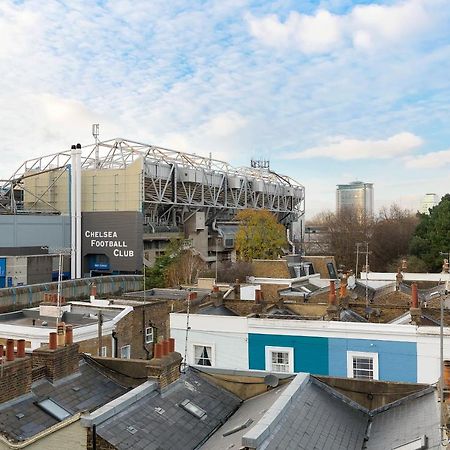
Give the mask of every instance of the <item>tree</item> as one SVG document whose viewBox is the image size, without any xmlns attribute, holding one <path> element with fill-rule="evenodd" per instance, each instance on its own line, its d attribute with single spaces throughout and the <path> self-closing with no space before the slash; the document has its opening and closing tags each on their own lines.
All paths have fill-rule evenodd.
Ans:
<svg viewBox="0 0 450 450">
<path fill-rule="evenodd" d="M 450 252 L 450 194 L 446 194 L 441 200 L 439 204 L 432 208 L 429 215 L 423 214 L 419 214 L 420 221 L 415 232 L 410 245 L 410 253 L 416 256 L 426 263 L 427 270 L 435 272 L 441 270 L 443 257 L 440 252 Z"/>
<path fill-rule="evenodd" d="M 253 259 L 272 259 L 276 258 L 283 253 L 283 248 L 287 248 L 287 242 L 285 229 L 283 225 L 279 224 L 275 216 L 270 212 L 266 210 L 243 210 L 238 213 L 236 217 L 240 224 L 236 234 L 236 239 L 235 244 L 237 253 L 240 260 L 249 261 Z"/>
<path fill-rule="evenodd" d="M 164 287 L 177 286 L 181 284 L 191 284 L 196 278 L 203 266 L 203 262 L 197 256 L 193 254 L 190 248 L 186 248 L 182 240 L 175 239 L 170 241 L 165 250 L 164 255 L 157 257 L 154 265 L 150 268 L 145 268 L 145 281 L 146 289 L 157 287 Z"/>
<path fill-rule="evenodd" d="M 330 212 L 317 215 L 314 225 L 321 225 L 327 227 L 327 246 L 335 257 L 338 264 L 350 269 L 355 268 L 356 258 L 356 243 L 368 242 L 370 251 L 369 262 L 370 269 L 374 271 L 386 271 L 393 262 L 407 255 L 411 239 L 417 225 L 418 220 L 412 211 L 406 210 L 394 204 L 389 208 L 383 208 L 377 217 L 373 218 L 367 217 L 361 217 L 350 211 L 337 215 Z M 365 255 L 360 253 L 360 262 L 364 261 Z M 364 245 L 360 251 L 365 252 Z"/>
</svg>

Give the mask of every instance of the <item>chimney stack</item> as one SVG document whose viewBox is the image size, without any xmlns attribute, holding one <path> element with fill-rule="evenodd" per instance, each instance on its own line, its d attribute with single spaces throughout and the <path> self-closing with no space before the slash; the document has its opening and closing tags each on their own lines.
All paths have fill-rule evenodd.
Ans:
<svg viewBox="0 0 450 450">
<path fill-rule="evenodd" d="M 411 297 L 412 295 L 410 311 L 411 319 L 412 322 L 417 325 L 420 325 L 421 321 L 421 310 L 419 302 L 418 292 L 418 288 L 416 283 L 411 284 Z"/>
<path fill-rule="evenodd" d="M 30 392 L 32 380 L 32 365 L 31 358 L 25 355 L 25 340 L 19 340 L 17 343 L 17 359 L 14 355 L 14 339 L 7 339 L 6 352 L 6 361 L 2 361 L 2 375 L 0 378 L 0 403 L 6 402 L 13 399 Z M 0 354 L 3 358 L 4 347 L 1 345 Z"/>
<path fill-rule="evenodd" d="M 59 345 L 58 339 L 61 335 L 51 331 L 49 338 L 49 346 L 38 348 L 33 351 L 33 367 L 45 367 L 45 375 L 52 383 L 57 380 L 77 372 L 79 369 L 79 344 L 77 343 L 68 344 L 64 339 L 64 334 L 62 335 L 63 339 L 62 343 Z"/>
<path fill-rule="evenodd" d="M 163 390 L 172 383 L 179 379 L 180 375 L 180 368 L 182 361 L 182 357 L 180 353 L 174 351 L 175 343 L 175 339 L 171 338 L 165 340 L 161 343 L 155 344 L 154 358 L 149 361 L 148 366 L 148 377 L 158 379 L 160 390 Z"/>
</svg>

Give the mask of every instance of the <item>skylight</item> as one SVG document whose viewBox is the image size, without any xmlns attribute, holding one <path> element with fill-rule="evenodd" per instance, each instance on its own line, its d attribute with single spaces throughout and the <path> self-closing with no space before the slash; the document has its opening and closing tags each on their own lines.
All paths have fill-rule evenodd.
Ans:
<svg viewBox="0 0 450 450">
<path fill-rule="evenodd" d="M 182 402 L 181 401 L 180 407 L 181 407 L 188 412 L 199 419 L 203 419 L 206 418 L 206 414 L 208 414 L 203 409 L 196 405 L 192 402 L 187 399 Z"/>
<path fill-rule="evenodd" d="M 71 414 L 65 409 L 49 398 L 36 403 L 41 409 L 54 418 L 61 421 L 71 416 Z"/>
</svg>

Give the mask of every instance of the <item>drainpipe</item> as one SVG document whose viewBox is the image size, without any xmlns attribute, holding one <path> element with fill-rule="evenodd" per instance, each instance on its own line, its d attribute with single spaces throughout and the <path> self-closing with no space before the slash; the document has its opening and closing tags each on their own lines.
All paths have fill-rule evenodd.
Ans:
<svg viewBox="0 0 450 450">
<path fill-rule="evenodd" d="M 117 358 L 118 358 L 118 340 L 117 333 L 114 329 L 114 331 L 112 331 L 112 338 L 113 338 L 115 343 L 114 348 L 114 357 Z"/>
</svg>

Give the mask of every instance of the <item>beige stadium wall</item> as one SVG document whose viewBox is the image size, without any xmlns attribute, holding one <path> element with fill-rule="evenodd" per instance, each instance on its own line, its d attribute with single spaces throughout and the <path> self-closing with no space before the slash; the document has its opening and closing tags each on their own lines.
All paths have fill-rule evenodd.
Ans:
<svg viewBox="0 0 450 450">
<path fill-rule="evenodd" d="M 84 170 L 82 176 L 82 211 L 86 212 L 97 211 L 141 211 L 142 207 L 142 158 L 123 169 Z"/>
<path fill-rule="evenodd" d="M 82 170 L 82 211 L 88 212 L 93 211 L 142 211 L 142 159 L 138 159 L 124 169 L 102 169 Z M 68 172 L 55 171 L 39 174 L 24 180 L 24 209 L 50 212 L 55 210 L 59 211 L 64 214 L 68 214 L 70 205 L 69 196 L 69 179 Z M 43 201 L 36 201 L 36 197 L 42 196 Z M 53 210 L 47 203 L 53 206 Z M 53 186 L 49 187 L 53 182 Z"/>
</svg>

